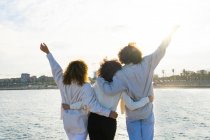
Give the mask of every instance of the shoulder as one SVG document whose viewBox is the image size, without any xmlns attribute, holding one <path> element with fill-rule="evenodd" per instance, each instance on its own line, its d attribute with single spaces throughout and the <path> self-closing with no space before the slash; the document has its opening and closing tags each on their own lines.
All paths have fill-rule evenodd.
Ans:
<svg viewBox="0 0 210 140">
<path fill-rule="evenodd" d="M 123 70 L 125 68 L 122 68 L 122 69 L 117 71 L 114 76 L 117 77 L 121 77 L 123 74 Z"/>
<path fill-rule="evenodd" d="M 83 90 L 87 90 L 88 91 L 92 90 L 92 85 L 89 83 L 85 83 L 82 87 Z"/>
<path fill-rule="evenodd" d="M 144 56 L 142 60 L 142 62 L 148 61 L 152 58 L 152 54 L 150 54 L 145 56 Z"/>
<path fill-rule="evenodd" d="M 147 55 L 143 57 L 142 61 L 138 64 L 136 65 L 146 65 L 144 64 L 148 65 L 146 64 L 151 63 L 152 57 L 151 53 L 150 55 Z"/>
</svg>

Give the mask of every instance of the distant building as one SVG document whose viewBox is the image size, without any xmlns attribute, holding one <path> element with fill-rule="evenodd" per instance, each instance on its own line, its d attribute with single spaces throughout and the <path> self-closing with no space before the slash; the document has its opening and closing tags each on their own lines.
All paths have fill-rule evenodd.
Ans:
<svg viewBox="0 0 210 140">
<path fill-rule="evenodd" d="M 30 82 L 34 83 L 35 82 L 37 81 L 37 77 L 36 76 L 32 76 L 31 78 L 30 76 Z"/>
<path fill-rule="evenodd" d="M 21 76 L 21 82 L 29 82 L 30 80 L 30 74 L 24 73 L 22 73 Z"/>
<path fill-rule="evenodd" d="M 199 74 L 208 74 L 208 71 L 204 70 L 200 70 L 196 72 Z"/>
</svg>

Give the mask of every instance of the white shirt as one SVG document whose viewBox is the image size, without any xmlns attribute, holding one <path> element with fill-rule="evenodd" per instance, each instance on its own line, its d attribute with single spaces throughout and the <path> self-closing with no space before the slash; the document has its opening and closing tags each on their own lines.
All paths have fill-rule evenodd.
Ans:
<svg viewBox="0 0 210 140">
<path fill-rule="evenodd" d="M 124 102 L 127 108 L 129 108 L 131 110 L 135 110 L 135 109 L 143 107 L 145 105 L 150 102 L 148 97 L 141 98 L 140 100 L 135 102 L 128 96 L 126 92 L 122 91 L 124 92 L 118 92 L 120 93 L 110 96 L 112 95 L 108 95 L 104 93 L 102 89 L 101 89 L 97 83 L 97 80 L 96 82 L 93 86 L 93 88 L 95 92 L 97 98 L 100 104 L 105 107 L 111 110 L 116 111 L 120 98 L 122 97 L 122 99 Z"/>
<path fill-rule="evenodd" d="M 125 91 L 121 92 L 117 93 L 119 94 L 109 95 L 105 94 L 99 86 L 96 81 L 94 85 L 93 84 L 93 88 L 95 92 L 97 99 L 100 104 L 106 108 L 107 108 L 113 111 L 116 111 L 119 101 L 122 97 L 122 104 L 121 108 L 122 114 L 124 111 L 124 105 L 131 110 L 134 110 L 142 107 L 148 103 L 150 102 L 148 97 L 141 98 L 139 101 L 134 101 L 129 97 Z M 78 109 L 83 108 L 81 101 L 70 105 L 71 109 Z"/>
<path fill-rule="evenodd" d="M 79 133 L 86 131 L 88 114 L 88 110 L 90 111 L 104 116 L 109 117 L 110 111 L 110 110 L 103 107 L 98 103 L 93 90 L 90 84 L 88 83 L 87 83 L 82 86 L 73 83 L 69 85 L 64 85 L 63 82 L 63 71 L 60 66 L 56 61 L 50 52 L 49 54 L 48 52 L 47 57 L 48 59 L 50 64 L 53 76 L 54 79 L 57 85 L 60 90 L 62 101 L 62 103 L 69 104 L 69 105 L 78 102 L 82 102 L 82 105 L 87 107 L 85 108 L 87 109 L 73 110 L 69 110 L 64 112 L 63 120 L 65 118 L 65 114 L 69 116 L 66 118 L 69 119 L 73 122 L 77 124 L 74 126 L 78 128 L 71 129 L 74 131 L 74 130 Z M 65 119 L 64 122 L 66 121 Z"/>
</svg>

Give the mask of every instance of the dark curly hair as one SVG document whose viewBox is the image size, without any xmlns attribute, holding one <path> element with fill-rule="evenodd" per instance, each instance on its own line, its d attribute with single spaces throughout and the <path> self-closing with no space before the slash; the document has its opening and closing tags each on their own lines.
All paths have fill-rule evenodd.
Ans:
<svg viewBox="0 0 210 140">
<path fill-rule="evenodd" d="M 106 81 L 111 82 L 112 82 L 113 79 L 112 79 L 114 75 L 118 70 L 122 69 L 122 67 L 120 63 L 116 60 L 111 60 L 107 61 L 109 60 L 104 60 L 101 64 L 99 69 L 98 72 L 98 76 L 99 76 L 105 79 Z"/>
<path fill-rule="evenodd" d="M 73 83 L 71 82 L 76 82 L 78 84 L 82 86 L 82 85 L 88 81 L 88 67 L 86 63 L 84 61 L 80 60 L 78 60 L 74 61 L 70 62 L 70 63 L 66 69 L 64 73 L 63 80 L 63 82 L 65 85 L 69 85 Z"/>
<path fill-rule="evenodd" d="M 126 45 L 123 49 L 122 48 L 118 54 L 118 57 L 121 63 L 124 64 L 131 64 L 129 63 L 137 64 L 141 62 L 142 60 L 142 55 L 141 51 L 137 48 L 135 44 L 131 44 L 131 42 L 127 47 Z"/>
</svg>

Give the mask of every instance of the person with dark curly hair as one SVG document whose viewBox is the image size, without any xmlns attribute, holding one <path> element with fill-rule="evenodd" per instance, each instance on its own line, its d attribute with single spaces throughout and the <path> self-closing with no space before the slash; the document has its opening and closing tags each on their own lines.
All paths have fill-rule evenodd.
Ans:
<svg viewBox="0 0 210 140">
<path fill-rule="evenodd" d="M 86 140 L 87 136 L 87 126 L 89 111 L 108 117 L 115 119 L 117 118 L 117 113 L 108 109 L 103 107 L 98 103 L 93 90 L 91 86 L 88 82 L 88 78 L 87 74 L 88 72 L 88 68 L 85 62 L 81 60 L 78 60 L 70 62 L 67 68 L 63 74 L 63 72 L 62 68 L 60 66 L 56 61 L 53 56 L 50 52 L 46 44 L 42 43 L 40 46 L 41 51 L 42 51 L 47 54 L 47 57 L 49 61 L 54 79 L 57 85 L 60 90 L 63 106 L 65 110 L 62 117 L 65 131 L 67 135 L 69 140 Z M 69 105 L 75 103 L 80 101 L 85 108 L 74 110 L 70 109 Z"/>
<path fill-rule="evenodd" d="M 102 77 L 97 78 L 97 82 L 101 89 L 108 95 L 115 95 L 122 91 L 126 90 L 128 95 L 137 102 L 141 98 L 153 95 L 153 83 L 152 85 L 154 71 L 156 67 L 165 54 L 167 48 L 171 40 L 172 36 L 177 27 L 169 34 L 169 36 L 164 39 L 158 48 L 155 52 L 147 56 L 143 57 L 141 51 L 136 47 L 135 43 L 130 43 L 119 52 L 118 56 L 121 63 L 124 64 L 123 68 L 116 73 L 113 78 L 113 82 L 108 82 Z M 131 110 L 126 107 L 126 121 L 127 129 L 129 136 L 129 140 L 153 140 L 154 136 L 154 124 L 153 103 L 151 102 L 140 108 L 135 110 Z"/>
<path fill-rule="evenodd" d="M 90 113 L 90 115 L 88 119 L 88 131 L 90 140 L 114 140 L 117 124 L 117 123 L 116 119 L 108 118 L 105 117 L 95 113 Z M 103 106 L 111 110 L 116 111 L 120 98 L 123 100 L 127 108 L 131 109 L 129 110 L 134 110 L 140 108 L 148 103 L 153 101 L 153 96 L 146 97 L 142 98 L 138 101 L 134 102 L 127 94 L 126 92 L 120 92 L 117 94 L 112 96 L 104 94 L 104 93 L 100 88 L 97 83 L 96 81 L 93 86 L 98 102 Z M 98 71 L 98 76 L 99 76 L 103 77 L 106 81 L 111 82 L 114 75 L 117 71 L 121 70 L 122 66 L 121 65 L 118 61 L 114 60 L 104 60 L 103 63 L 102 62 Z"/>
</svg>

